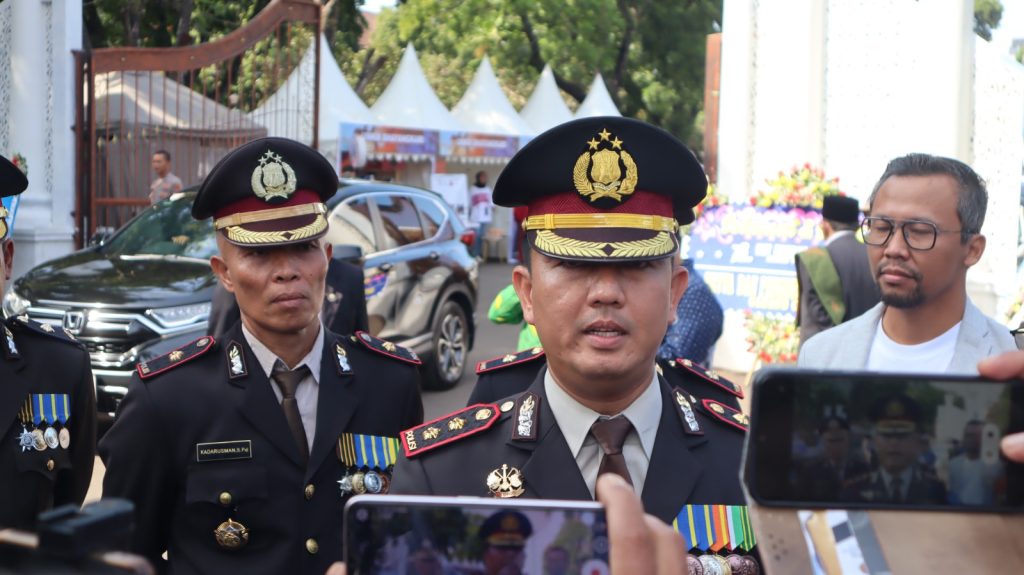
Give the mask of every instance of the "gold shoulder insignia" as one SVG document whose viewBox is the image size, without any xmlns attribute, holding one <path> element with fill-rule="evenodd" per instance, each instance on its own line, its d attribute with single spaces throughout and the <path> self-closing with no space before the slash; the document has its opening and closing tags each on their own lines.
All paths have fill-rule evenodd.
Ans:
<svg viewBox="0 0 1024 575">
<path fill-rule="evenodd" d="M 476 404 L 404 431 L 401 435 L 401 441 L 406 457 L 411 458 L 446 444 L 481 432 L 492 426 L 499 418 L 500 412 L 498 406 L 494 404 Z"/>
<path fill-rule="evenodd" d="M 143 380 L 151 378 L 159 374 L 181 365 L 204 354 L 211 349 L 215 342 L 212 336 L 204 336 L 192 342 L 170 352 L 146 362 L 140 362 L 137 367 L 138 374 Z"/>
<path fill-rule="evenodd" d="M 409 363 L 416 365 L 422 365 L 422 362 L 415 352 L 407 348 L 373 336 L 363 331 L 357 331 L 353 339 L 359 341 L 367 348 L 380 354 Z"/>
<path fill-rule="evenodd" d="M 749 427 L 749 417 L 740 411 L 719 402 L 709 399 L 703 399 L 701 403 L 705 411 L 711 418 L 746 432 Z"/>
<path fill-rule="evenodd" d="M 689 359 L 679 358 L 669 364 L 697 376 L 702 381 L 714 385 L 739 398 L 743 398 L 744 394 L 741 388 L 711 369 L 707 369 Z"/>
<path fill-rule="evenodd" d="M 9 325 L 14 328 L 19 328 L 54 339 L 81 346 L 83 345 L 66 329 L 56 328 L 49 324 L 45 324 L 34 321 L 23 315 L 24 316 L 18 316 L 17 321 L 10 321 Z"/>
<path fill-rule="evenodd" d="M 507 367 L 532 361 L 540 358 L 544 356 L 544 351 L 542 347 L 537 346 L 532 348 L 482 361 L 477 364 L 476 373 L 477 375 Z"/>
</svg>

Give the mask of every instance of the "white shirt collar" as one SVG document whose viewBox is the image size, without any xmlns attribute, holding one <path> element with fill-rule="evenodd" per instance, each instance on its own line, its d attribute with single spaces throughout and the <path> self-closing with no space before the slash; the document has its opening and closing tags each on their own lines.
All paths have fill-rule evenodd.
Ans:
<svg viewBox="0 0 1024 575">
<path fill-rule="evenodd" d="M 242 328 L 243 334 L 265 374 L 269 378 L 276 360 L 280 359 L 251 333 L 242 321 Z M 293 370 L 305 364 L 309 368 L 314 382 L 318 384 L 325 336 L 323 328 L 320 324 L 317 337 L 311 350 L 298 364 L 292 367 Z M 288 364 L 282 360 L 283 363 Z"/>
<path fill-rule="evenodd" d="M 554 379 L 549 369 L 545 369 L 544 382 L 544 389 L 554 417 L 574 457 L 578 456 L 594 422 L 601 417 L 601 414 L 581 404 L 566 392 Z M 643 393 L 619 415 L 623 415 L 631 422 L 639 437 L 644 451 L 648 458 L 651 456 L 661 417 L 662 399 L 656 369 L 652 379 Z"/>
</svg>

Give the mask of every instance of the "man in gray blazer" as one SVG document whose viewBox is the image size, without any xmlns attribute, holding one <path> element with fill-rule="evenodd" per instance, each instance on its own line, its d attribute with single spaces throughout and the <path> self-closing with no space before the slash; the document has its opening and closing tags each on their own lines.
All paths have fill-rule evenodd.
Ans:
<svg viewBox="0 0 1024 575">
<path fill-rule="evenodd" d="M 984 182 L 969 166 L 957 160 L 923 154 L 911 154 L 891 161 L 870 196 L 870 214 L 861 225 L 871 267 L 883 300 L 861 316 L 810 338 L 801 349 L 797 365 L 808 368 L 976 374 L 978 360 L 1016 348 L 1008 328 L 981 313 L 971 302 L 966 293 L 966 271 L 981 259 L 987 240 L 980 233 L 987 207 L 987 193 Z"/>
</svg>

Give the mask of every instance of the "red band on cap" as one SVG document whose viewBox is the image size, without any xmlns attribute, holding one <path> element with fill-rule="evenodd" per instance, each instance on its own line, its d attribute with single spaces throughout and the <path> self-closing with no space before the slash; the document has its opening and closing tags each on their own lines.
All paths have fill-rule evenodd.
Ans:
<svg viewBox="0 0 1024 575">
<path fill-rule="evenodd" d="M 318 193 L 314 191 L 306 189 L 297 190 L 284 202 L 271 204 L 261 199 L 254 196 L 250 196 L 244 199 L 232 203 L 216 211 L 214 215 L 214 220 L 239 213 L 245 213 L 275 208 L 289 207 L 294 206 L 313 203 L 317 203 L 322 201 Z"/>
<path fill-rule="evenodd" d="M 657 193 L 639 190 L 630 195 L 629 200 L 620 205 L 610 209 L 600 209 L 587 201 L 574 191 L 540 197 L 528 204 L 529 215 L 591 213 L 619 213 L 653 215 L 658 215 L 668 217 L 674 217 L 673 205 L 670 197 Z"/>
</svg>

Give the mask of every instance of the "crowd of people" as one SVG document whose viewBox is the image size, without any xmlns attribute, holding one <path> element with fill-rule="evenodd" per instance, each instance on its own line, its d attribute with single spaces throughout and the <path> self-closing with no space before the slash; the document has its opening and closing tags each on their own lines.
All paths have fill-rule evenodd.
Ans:
<svg viewBox="0 0 1024 575">
<path fill-rule="evenodd" d="M 701 549 L 669 527 L 681 511 L 692 505 L 743 506 L 746 502 L 738 473 L 748 419 L 739 406 L 742 390 L 705 367 L 721 328 L 699 328 L 700 338 L 672 332 L 687 321 L 718 314 L 688 263 L 680 260 L 680 232 L 707 191 L 707 179 L 697 158 L 675 136 L 643 122 L 618 116 L 569 121 L 538 136 L 516 154 L 493 185 L 493 204 L 523 210 L 521 262 L 510 277 L 523 321 L 533 327 L 540 345 L 485 363 L 468 407 L 424 423 L 416 354 L 362 331 L 336 333 L 321 318 L 332 246 L 322 239 L 328 228 L 324 203 L 339 186 L 334 169 L 317 151 L 282 137 L 257 139 L 230 152 L 210 171 L 193 202 L 193 218 L 214 221 L 219 253 L 209 261 L 224 290 L 234 296 L 238 317 L 177 351 L 140 363 L 111 429 L 96 446 L 95 400 L 87 352 L 66 332 L 19 317 L 5 319 L 0 345 L 0 405 L 9 415 L 0 481 L 10 495 L 0 503 L 0 525 L 32 529 L 40 512 L 63 503 L 82 503 L 97 451 L 106 467 L 102 496 L 129 499 L 136 508 L 132 549 L 168 573 L 343 573 L 343 505 L 354 494 L 403 494 L 602 501 L 607 507 L 611 573 L 633 573 L 758 572 L 757 549 Z M 977 310 L 966 295 L 966 272 L 984 253 L 985 186 L 970 167 L 956 160 L 914 154 L 891 161 L 869 199 L 869 212 L 862 224 L 866 265 L 879 294 L 856 294 L 843 254 L 860 249 L 850 243 L 857 211 L 842 202 L 825 209 L 828 243 L 823 253 L 799 257 L 801 285 L 840 287 L 801 299 L 801 321 L 838 323 L 809 338 L 800 350 L 800 367 L 971 373 L 999 379 L 1024 376 L 1024 352 L 1016 352 L 1009 331 Z M 877 449 L 877 467 L 850 460 L 849 422 L 840 417 L 824 421 L 820 435 L 837 446 L 822 454 L 844 481 L 836 487 L 851 498 L 943 499 L 948 486 L 916 472 L 917 447 Z M 880 441 L 916 441 L 915 429 L 885 410 L 872 421 Z M 24 175 L 4 159 L 0 164 L 0 196 L 20 194 L 28 187 Z M 0 292 L 11 275 L 14 247 L 0 211 Z M 1024 435 L 1004 438 L 1005 457 L 1024 463 Z M 974 464 L 967 429 L 962 461 L 952 458 L 949 471 Z M 167 169 L 154 184 L 154 194 L 171 185 Z M 914 407 L 897 398 L 905 415 Z"/>
</svg>

